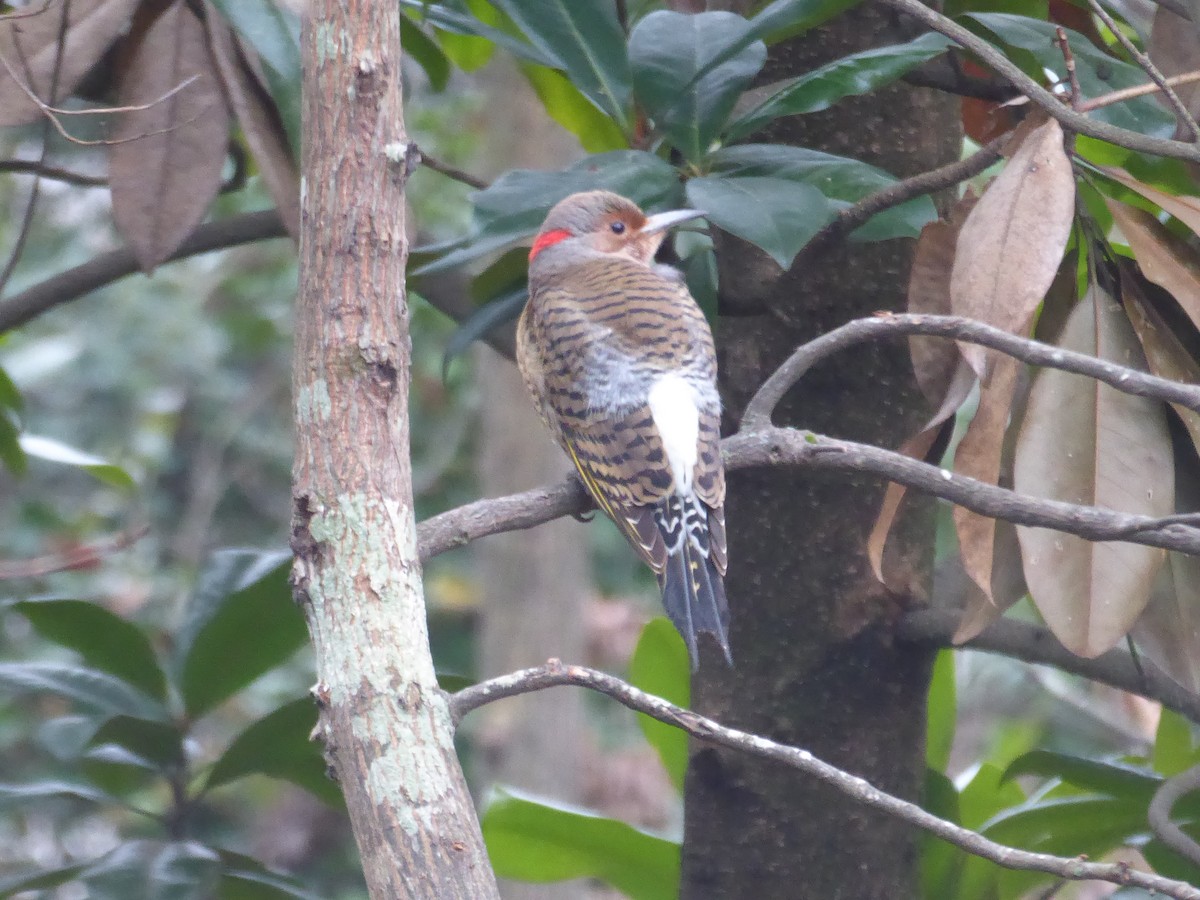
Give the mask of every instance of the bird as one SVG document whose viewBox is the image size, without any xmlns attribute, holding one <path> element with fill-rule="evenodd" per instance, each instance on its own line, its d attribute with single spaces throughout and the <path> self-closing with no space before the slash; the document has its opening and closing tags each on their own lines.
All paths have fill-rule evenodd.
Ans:
<svg viewBox="0 0 1200 900">
<path fill-rule="evenodd" d="M 714 344 L 710 327 L 677 269 L 655 263 L 656 253 L 671 227 L 703 215 L 699 210 L 684 209 L 647 216 L 633 201 L 610 191 L 595 190 L 570 195 L 549 210 L 529 253 L 529 297 L 517 323 L 517 360 L 523 379 L 545 424 L 570 459 L 597 508 L 614 521 L 632 547 L 657 576 L 664 608 L 686 643 L 693 672 L 699 668 L 698 635 L 712 635 L 730 666 L 729 612 L 724 583 L 728 556 L 724 515 L 725 479 L 719 444 L 721 411 Z"/>
</svg>

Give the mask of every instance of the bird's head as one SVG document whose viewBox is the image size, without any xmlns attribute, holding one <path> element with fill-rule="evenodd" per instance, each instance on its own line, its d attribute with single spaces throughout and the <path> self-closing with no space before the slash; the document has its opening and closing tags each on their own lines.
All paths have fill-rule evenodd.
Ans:
<svg viewBox="0 0 1200 900">
<path fill-rule="evenodd" d="M 633 201 L 614 193 L 598 190 L 572 194 L 551 209 L 534 242 L 529 258 L 531 263 L 540 258 L 545 262 L 560 258 L 565 260 L 586 252 L 625 256 L 649 266 L 670 227 L 704 214 L 696 210 L 680 210 L 647 216 Z"/>
</svg>

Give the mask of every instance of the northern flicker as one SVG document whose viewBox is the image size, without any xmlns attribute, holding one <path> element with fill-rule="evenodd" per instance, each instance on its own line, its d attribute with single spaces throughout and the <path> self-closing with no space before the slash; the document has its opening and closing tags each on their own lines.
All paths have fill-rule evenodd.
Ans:
<svg viewBox="0 0 1200 900">
<path fill-rule="evenodd" d="M 542 417 L 575 466 L 595 504 L 614 521 L 639 555 L 657 574 L 665 610 L 685 640 L 695 670 L 698 633 L 710 632 L 732 664 L 727 635 L 728 609 L 723 583 L 727 557 L 723 507 L 725 484 L 719 445 L 720 410 L 713 339 L 705 318 L 676 271 L 653 261 L 668 228 L 702 214 L 691 209 L 646 216 L 632 201 L 611 192 L 593 191 L 571 195 L 551 209 L 529 252 L 529 299 L 518 324 L 516 359 Z"/>
</svg>

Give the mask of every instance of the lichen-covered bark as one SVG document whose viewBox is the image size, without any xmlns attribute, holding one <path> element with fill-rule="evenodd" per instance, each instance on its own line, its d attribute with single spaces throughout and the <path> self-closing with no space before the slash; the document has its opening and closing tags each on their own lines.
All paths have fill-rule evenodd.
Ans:
<svg viewBox="0 0 1200 900">
<path fill-rule="evenodd" d="M 293 538 L 296 598 L 305 605 L 316 651 L 321 737 L 344 792 L 371 896 L 377 900 L 484 900 L 498 896 L 471 801 L 456 758 L 446 699 L 437 686 L 427 640 L 412 498 L 408 432 L 410 339 L 404 289 L 405 241 L 403 193 L 407 173 L 401 99 L 398 5 L 370 0 L 312 0 L 303 33 L 304 117 L 300 291 L 296 316 L 294 382 L 296 437 Z"/>
<path fill-rule="evenodd" d="M 865 558 L 865 541 L 883 492 L 878 479 L 775 468 L 730 474 L 727 503 L 730 566 L 728 580 L 736 669 L 728 672 L 713 656 L 705 660 L 693 691 L 697 710 L 724 723 L 799 746 L 902 797 L 919 800 L 924 774 L 924 707 L 930 663 L 928 651 L 891 641 L 888 622 L 921 595 L 922 548 L 931 544 L 930 518 L 910 518 L 896 537 L 912 591 L 892 596 L 875 582 Z M 760 897 L 881 900 L 916 896 L 917 835 L 909 826 L 853 803 L 826 786 L 770 763 L 696 745 L 688 774 L 682 896 L 688 900 Z M 796 346 L 852 318 L 902 308 L 912 242 L 845 246 L 784 274 L 753 248 L 731 239 L 720 242 L 722 311 L 717 337 L 724 400 L 735 418 L 759 384 Z M 867 160 L 903 177 L 952 161 L 960 144 L 954 102 L 903 85 L 842 103 L 825 113 L 786 119 L 758 139 L 806 146 Z M 923 413 L 902 341 L 852 351 L 811 371 L 780 405 L 775 421 L 893 448 L 919 424 Z M 802 73 L 850 52 L 909 39 L 894 19 L 860 6 L 812 36 L 774 48 L 769 66 L 771 80 Z"/>
</svg>

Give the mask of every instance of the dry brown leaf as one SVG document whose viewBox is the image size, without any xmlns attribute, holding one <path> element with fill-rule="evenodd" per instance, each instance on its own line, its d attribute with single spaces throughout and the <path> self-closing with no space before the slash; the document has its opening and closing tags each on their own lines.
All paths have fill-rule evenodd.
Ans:
<svg viewBox="0 0 1200 900">
<path fill-rule="evenodd" d="M 1200 384 L 1200 366 L 1172 331 L 1169 325 L 1149 302 L 1132 273 L 1123 267 L 1121 275 L 1122 296 L 1125 308 L 1145 354 L 1151 373 L 1177 382 Z M 1196 449 L 1200 453 L 1200 414 L 1179 404 L 1171 404 L 1184 425 Z"/>
<path fill-rule="evenodd" d="M 1035 381 L 1016 447 L 1013 487 L 1022 494 L 1155 517 L 1172 514 L 1174 506 L 1174 475 L 1172 449 L 1162 403 L 1127 395 L 1085 377 L 1047 368 Z M 1159 549 L 1119 542 L 1095 543 L 1056 531 L 1018 526 L 1025 574 L 1034 601 L 1052 631 L 1070 651 L 1092 658 L 1114 646 L 1130 629 L 1146 605 L 1165 554 Z M 1133 329 L 1119 305 L 1094 284 L 1068 320 L 1059 345 L 1138 369 L 1146 366 Z"/>
<path fill-rule="evenodd" d="M 116 225 L 143 269 L 149 271 L 169 256 L 203 219 L 218 190 L 229 138 L 229 117 L 208 46 L 203 24 L 185 3 L 174 3 L 153 21 L 136 23 L 120 74 L 119 93 L 121 105 L 152 104 L 146 109 L 120 114 L 109 150 L 111 188 Z M 193 77 L 190 83 L 160 102 L 154 102 Z"/>
<path fill-rule="evenodd" d="M 15 82 L 5 66 L 0 65 L 0 126 L 21 125 L 36 121 L 43 113 L 22 88 L 22 84 L 52 106 L 69 94 L 127 28 L 139 0 L 72 0 L 68 12 L 68 22 L 55 97 L 49 97 L 53 74 L 59 55 L 58 45 L 63 7 L 60 3 L 36 4 L 28 9 L 45 6 L 41 13 L 0 20 L 0 55 L 22 79 L 21 85 Z"/>
<path fill-rule="evenodd" d="M 1173 235 L 1148 212 L 1108 199 L 1108 206 L 1117 224 L 1130 246 L 1144 275 L 1172 295 L 1195 325 L 1200 329 L 1200 254 Z"/>
<path fill-rule="evenodd" d="M 1200 197 L 1194 196 L 1168 194 L 1138 180 L 1122 169 L 1110 167 L 1100 167 L 1107 176 L 1124 185 L 1161 208 L 1182 222 L 1195 233 L 1200 234 Z"/>
<path fill-rule="evenodd" d="M 1200 41 L 1191 22 L 1160 5 L 1154 16 L 1148 47 L 1149 56 L 1159 70 L 1168 77 L 1200 69 Z M 1193 117 L 1200 114 L 1200 82 L 1176 86 L 1175 91 Z M 1191 136 L 1182 123 L 1177 123 L 1176 140 L 1190 140 Z M 1170 110 L 1170 104 L 1159 92 L 1155 97 Z"/>
<path fill-rule="evenodd" d="M 965 602 L 959 625 L 952 639 L 953 644 L 962 644 L 976 637 L 989 625 L 1000 617 L 1027 593 L 1021 563 L 1020 549 L 1015 526 L 1006 521 L 997 521 L 996 525 L 990 599 L 971 579 L 964 577 L 965 591 Z"/>
<path fill-rule="evenodd" d="M 226 97 L 242 129 L 246 142 L 258 165 L 264 181 L 277 205 L 283 223 L 294 239 L 299 239 L 299 175 L 281 118 L 268 92 L 264 90 L 225 19 L 215 9 L 211 3 L 206 3 L 206 19 L 213 55 Z"/>
<path fill-rule="evenodd" d="M 1036 309 L 1057 273 L 1069 235 L 1075 209 L 1075 182 L 1070 161 L 1065 152 L 1061 127 L 1052 119 L 1031 132 L 967 217 L 958 239 L 950 289 L 953 312 L 1017 334 L 1026 334 Z M 964 357 L 982 377 L 987 353 L 974 345 L 959 345 Z"/>
</svg>

